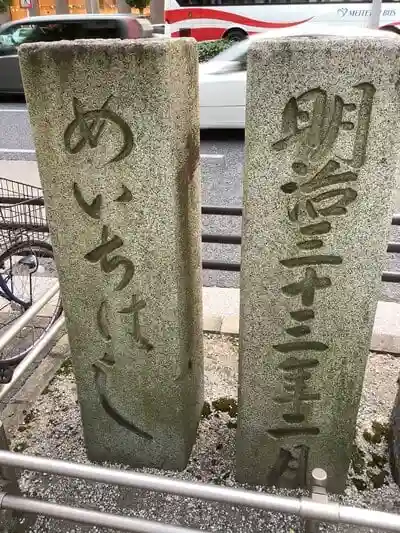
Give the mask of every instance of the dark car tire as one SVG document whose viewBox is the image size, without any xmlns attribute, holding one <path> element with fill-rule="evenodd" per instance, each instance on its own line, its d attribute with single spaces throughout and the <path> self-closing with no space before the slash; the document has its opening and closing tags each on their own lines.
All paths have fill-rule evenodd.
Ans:
<svg viewBox="0 0 400 533">
<path fill-rule="evenodd" d="M 223 39 L 229 40 L 231 41 L 238 42 L 244 40 L 248 37 L 248 34 L 243 30 L 239 28 L 233 28 L 229 30 L 224 34 Z"/>
</svg>

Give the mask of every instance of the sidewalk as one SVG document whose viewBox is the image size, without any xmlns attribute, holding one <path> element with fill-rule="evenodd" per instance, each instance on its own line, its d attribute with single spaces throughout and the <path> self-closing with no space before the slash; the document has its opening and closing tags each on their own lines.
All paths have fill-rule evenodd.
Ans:
<svg viewBox="0 0 400 533">
<path fill-rule="evenodd" d="M 40 187 L 41 185 L 36 161 L 28 161 L 6 160 L 0 160 L 0 178 L 4 178 L 16 181 L 25 183 L 33 186 Z"/>
<path fill-rule="evenodd" d="M 231 288 L 203 287 L 203 327 L 204 331 L 209 332 L 235 335 L 239 335 L 239 314 L 240 296 L 239 289 Z M 400 354 L 400 303 L 378 301 L 371 342 L 371 351 L 383 353 Z"/>
</svg>

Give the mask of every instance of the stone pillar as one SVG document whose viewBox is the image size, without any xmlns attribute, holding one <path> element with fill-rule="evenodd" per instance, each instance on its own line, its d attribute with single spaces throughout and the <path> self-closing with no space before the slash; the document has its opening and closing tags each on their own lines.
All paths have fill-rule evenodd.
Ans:
<svg viewBox="0 0 400 533">
<path fill-rule="evenodd" d="M 381 287 L 381 274 L 385 263 L 388 232 L 392 213 L 390 199 L 397 169 L 400 110 L 397 84 L 400 43 L 389 34 L 377 39 L 376 32 L 362 31 L 363 37 L 345 38 L 339 37 L 266 39 L 256 43 L 249 52 L 246 137 L 246 161 L 241 280 L 239 407 L 237 445 L 237 477 L 242 482 L 291 487 L 305 486 L 313 467 L 321 467 L 327 471 L 330 491 L 342 491 L 346 479 L 375 310 Z"/>
<path fill-rule="evenodd" d="M 92 460 L 171 469 L 184 469 L 194 441 L 203 402 L 202 318 L 201 303 L 199 134 L 197 53 L 192 40 L 143 40 L 87 41 L 26 45 L 20 48 L 21 68 L 58 270 L 82 417 L 88 457 Z"/>
</svg>

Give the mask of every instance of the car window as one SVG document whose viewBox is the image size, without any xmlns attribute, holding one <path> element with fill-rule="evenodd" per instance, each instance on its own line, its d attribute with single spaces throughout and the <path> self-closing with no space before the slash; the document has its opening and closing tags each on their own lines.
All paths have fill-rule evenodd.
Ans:
<svg viewBox="0 0 400 533">
<path fill-rule="evenodd" d="M 121 32 L 118 21 L 111 19 L 107 19 L 103 20 L 95 20 L 83 21 L 79 23 L 80 29 L 80 38 L 89 39 L 112 39 L 121 38 Z"/>
<path fill-rule="evenodd" d="M 118 21 L 109 19 L 104 20 L 74 21 L 30 23 L 31 24 L 17 24 L 10 27 L 0 34 L 0 55 L 4 55 L 15 54 L 18 46 L 24 43 L 57 41 L 62 40 L 72 40 L 80 38 L 84 39 L 111 38 L 121 38 L 121 32 Z"/>
<path fill-rule="evenodd" d="M 11 53 L 15 53 L 18 46 L 24 43 L 57 41 L 65 39 L 70 40 L 76 38 L 76 33 L 71 25 L 67 23 L 50 23 L 44 23 L 13 25 L 0 34 L 0 55 L 6 55 Z"/>
<path fill-rule="evenodd" d="M 34 33 L 36 29 L 36 24 L 27 24 L 25 25 L 14 25 L 8 28 L 1 33 L 0 34 L 0 53 L 15 52 L 17 46 L 24 42 L 31 42 L 30 39 Z"/>
</svg>

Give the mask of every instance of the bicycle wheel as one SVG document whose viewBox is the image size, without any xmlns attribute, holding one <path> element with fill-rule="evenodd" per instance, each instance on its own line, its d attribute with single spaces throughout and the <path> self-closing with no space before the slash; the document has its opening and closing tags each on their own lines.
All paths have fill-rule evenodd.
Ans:
<svg viewBox="0 0 400 533">
<path fill-rule="evenodd" d="M 13 245 L 0 256 L 0 336 L 20 316 L 54 284 L 57 276 L 52 247 L 49 243 L 38 241 L 25 241 Z M 0 369 L 10 364 L 14 365 L 21 361 L 31 348 L 36 345 L 54 322 L 60 315 L 62 311 L 59 292 L 44 307 L 32 321 L 19 332 L 9 345 L 4 348 L 0 354 Z"/>
</svg>

